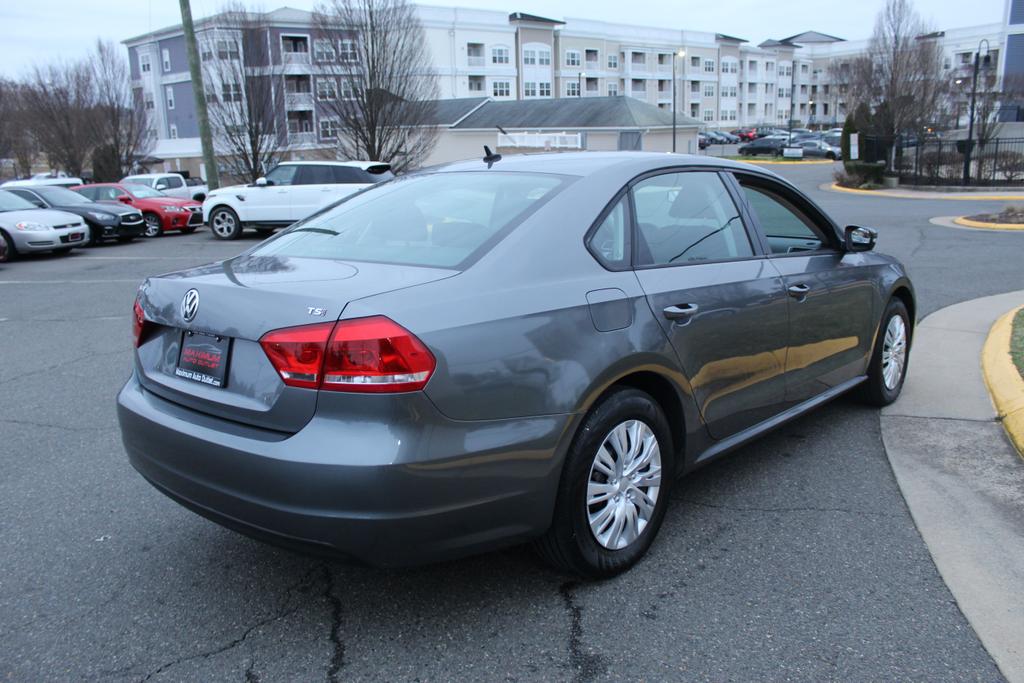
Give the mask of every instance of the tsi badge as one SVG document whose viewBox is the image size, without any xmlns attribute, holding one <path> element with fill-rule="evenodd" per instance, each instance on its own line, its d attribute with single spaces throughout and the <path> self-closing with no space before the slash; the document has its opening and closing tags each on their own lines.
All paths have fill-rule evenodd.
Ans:
<svg viewBox="0 0 1024 683">
<path fill-rule="evenodd" d="M 311 316 L 322 317 L 326 315 L 327 309 L 320 307 L 307 307 L 307 313 Z"/>
<path fill-rule="evenodd" d="M 180 313 L 185 322 L 192 322 L 195 318 L 198 312 L 199 302 L 199 294 L 197 290 L 193 288 L 186 292 L 182 300 L 180 307 Z"/>
</svg>

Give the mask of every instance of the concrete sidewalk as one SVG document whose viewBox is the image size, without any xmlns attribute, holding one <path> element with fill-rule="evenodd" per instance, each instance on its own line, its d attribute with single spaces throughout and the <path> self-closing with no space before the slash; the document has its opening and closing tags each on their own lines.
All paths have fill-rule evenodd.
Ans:
<svg viewBox="0 0 1024 683">
<path fill-rule="evenodd" d="M 1024 290 L 965 302 L 935 312 L 917 326 L 908 376 L 901 399 L 881 412 L 882 436 L 892 468 L 917 526 L 958 605 L 1007 679 L 1013 682 L 1024 682 L 1024 466 L 999 424 L 982 377 L 979 358 L 991 325 L 1005 312 L 1024 303 Z"/>
</svg>

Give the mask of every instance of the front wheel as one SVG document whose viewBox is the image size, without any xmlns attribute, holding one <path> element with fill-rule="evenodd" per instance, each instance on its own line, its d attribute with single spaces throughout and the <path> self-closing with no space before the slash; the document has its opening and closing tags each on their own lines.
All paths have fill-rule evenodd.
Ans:
<svg viewBox="0 0 1024 683">
<path fill-rule="evenodd" d="M 600 401 L 585 418 L 567 454 L 558 491 L 552 525 L 537 543 L 537 550 L 552 564 L 569 572 L 592 578 L 609 577 L 628 569 L 643 556 L 651 544 L 664 518 L 674 471 L 673 446 L 667 421 L 660 407 L 647 393 L 634 389 L 623 388 L 615 391 Z"/>
<path fill-rule="evenodd" d="M 868 369 L 868 380 L 862 385 L 860 396 L 864 402 L 879 407 L 891 404 L 899 397 L 906 377 L 910 344 L 911 324 L 906 307 L 900 299 L 894 297 L 888 304 L 882 318 L 872 357 Z"/>
<path fill-rule="evenodd" d="M 161 236 L 163 233 L 162 223 L 160 217 L 154 213 L 145 213 L 144 216 L 145 226 L 144 236 L 148 238 L 153 238 Z"/>
<path fill-rule="evenodd" d="M 211 213 L 209 219 L 209 223 L 211 230 L 216 238 L 224 240 L 231 240 L 238 239 L 242 233 L 242 225 L 237 215 L 234 211 L 227 207 L 221 207 L 214 209 Z"/>
<path fill-rule="evenodd" d="M 4 231 L 0 230 L 0 239 L 4 244 L 5 249 L 0 249 L 0 263 L 7 263 L 16 259 L 17 257 L 17 251 L 12 239 Z"/>
</svg>

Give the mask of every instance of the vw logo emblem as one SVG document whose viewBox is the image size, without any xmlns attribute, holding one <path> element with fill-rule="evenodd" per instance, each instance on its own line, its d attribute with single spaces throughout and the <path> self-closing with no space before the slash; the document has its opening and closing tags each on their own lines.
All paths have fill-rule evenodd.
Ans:
<svg viewBox="0 0 1024 683">
<path fill-rule="evenodd" d="M 182 300 L 180 308 L 181 315 L 185 322 L 189 322 L 193 321 L 197 314 L 199 306 L 199 292 L 193 288 L 186 292 Z"/>
</svg>

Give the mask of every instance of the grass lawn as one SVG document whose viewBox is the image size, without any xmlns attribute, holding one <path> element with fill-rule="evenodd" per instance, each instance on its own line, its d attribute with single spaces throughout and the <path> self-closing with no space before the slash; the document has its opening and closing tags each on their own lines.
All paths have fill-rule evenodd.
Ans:
<svg viewBox="0 0 1024 683">
<path fill-rule="evenodd" d="M 1023 379 L 1024 377 L 1024 309 L 1020 309 L 1015 316 L 1012 325 L 1010 348 L 1011 357 Z"/>
</svg>

